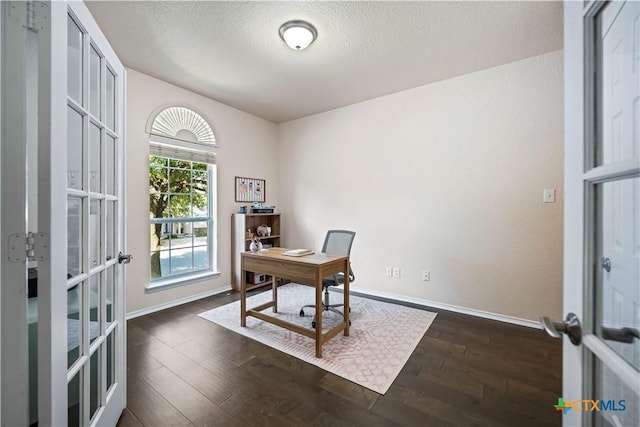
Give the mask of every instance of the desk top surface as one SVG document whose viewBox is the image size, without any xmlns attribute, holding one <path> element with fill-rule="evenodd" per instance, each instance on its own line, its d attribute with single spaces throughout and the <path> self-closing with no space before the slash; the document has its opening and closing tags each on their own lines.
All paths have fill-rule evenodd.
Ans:
<svg viewBox="0 0 640 427">
<path fill-rule="evenodd" d="M 350 257 L 343 255 L 332 255 L 324 253 L 315 253 L 298 257 L 283 255 L 282 253 L 290 249 L 287 248 L 273 247 L 268 249 L 264 249 L 259 252 L 242 252 L 242 257 L 260 258 L 264 258 L 283 261 L 291 263 L 310 264 L 319 265 L 340 260 L 348 259 Z"/>
</svg>

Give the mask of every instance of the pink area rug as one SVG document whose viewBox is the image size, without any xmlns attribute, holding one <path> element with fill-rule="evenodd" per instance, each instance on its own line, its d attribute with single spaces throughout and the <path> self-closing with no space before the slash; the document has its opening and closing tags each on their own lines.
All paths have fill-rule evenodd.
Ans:
<svg viewBox="0 0 640 427">
<path fill-rule="evenodd" d="M 323 359 L 315 358 L 315 343 L 312 339 L 252 317 L 247 318 L 247 328 L 240 327 L 240 305 L 239 301 L 202 313 L 201 317 L 305 361 L 381 394 L 386 392 L 435 318 L 436 313 L 351 295 L 351 320 L 350 337 L 345 337 L 342 332 L 323 345 Z M 288 284 L 277 289 L 279 312 L 275 314 L 268 308 L 263 313 L 276 316 L 310 329 L 314 309 L 305 309 L 305 317 L 299 316 L 301 306 L 314 302 L 313 287 L 295 284 Z M 270 290 L 247 298 L 247 307 L 253 307 L 269 300 L 271 296 Z M 329 329 L 341 320 L 336 313 L 323 312 L 323 329 Z M 331 292 L 331 304 L 342 302 L 343 294 Z"/>
</svg>

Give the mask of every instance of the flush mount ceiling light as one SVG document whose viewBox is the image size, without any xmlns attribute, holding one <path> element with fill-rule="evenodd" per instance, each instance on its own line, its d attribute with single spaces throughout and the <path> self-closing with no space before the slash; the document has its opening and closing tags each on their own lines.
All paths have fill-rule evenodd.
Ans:
<svg viewBox="0 0 640 427">
<path fill-rule="evenodd" d="M 281 37 L 290 48 L 296 50 L 302 50 L 309 46 L 317 37 L 317 31 L 314 26 L 307 22 L 299 20 L 293 20 L 285 23 L 280 27 L 279 32 Z"/>
</svg>

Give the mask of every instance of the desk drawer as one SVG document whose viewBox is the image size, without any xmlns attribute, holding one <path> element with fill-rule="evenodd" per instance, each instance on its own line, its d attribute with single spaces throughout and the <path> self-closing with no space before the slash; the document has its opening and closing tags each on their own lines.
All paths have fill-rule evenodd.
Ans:
<svg viewBox="0 0 640 427">
<path fill-rule="evenodd" d="M 318 270 L 316 266 L 311 265 L 311 266 L 295 263 L 290 263 L 282 261 L 275 262 L 272 260 L 262 260 L 258 258 L 243 258 L 243 269 L 247 271 L 261 272 L 265 274 L 301 282 L 314 284 L 318 279 Z"/>
</svg>

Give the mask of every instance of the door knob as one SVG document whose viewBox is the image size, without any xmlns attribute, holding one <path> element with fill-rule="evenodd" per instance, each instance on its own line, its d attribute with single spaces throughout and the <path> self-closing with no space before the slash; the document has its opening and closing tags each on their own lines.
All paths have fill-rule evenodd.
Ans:
<svg viewBox="0 0 640 427">
<path fill-rule="evenodd" d="M 120 251 L 118 258 L 118 262 L 121 264 L 126 264 L 130 263 L 133 257 L 132 255 L 128 254 L 124 254 L 121 252 Z"/>
<path fill-rule="evenodd" d="M 610 272 L 611 270 L 611 260 L 607 257 L 603 257 L 602 260 L 602 267 L 606 272 Z"/>
<path fill-rule="evenodd" d="M 566 317 L 565 321 L 553 321 L 548 317 L 544 316 L 540 318 L 540 322 L 544 330 L 551 336 L 555 338 L 559 338 L 562 332 L 563 333 L 567 334 L 572 344 L 577 345 L 581 344 L 582 333 L 581 326 L 578 317 L 573 313 L 569 313 Z"/>
<path fill-rule="evenodd" d="M 611 328 L 602 326 L 602 339 L 609 340 L 626 343 L 632 343 L 634 339 L 640 339 L 640 331 L 637 329 L 628 327 L 618 328 Z"/>
</svg>

